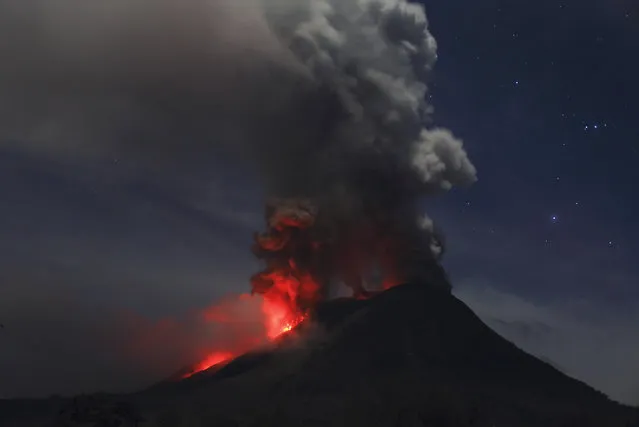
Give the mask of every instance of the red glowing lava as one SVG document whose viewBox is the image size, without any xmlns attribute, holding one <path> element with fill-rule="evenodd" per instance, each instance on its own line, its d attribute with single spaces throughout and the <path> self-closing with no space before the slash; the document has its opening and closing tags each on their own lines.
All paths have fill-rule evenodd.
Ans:
<svg viewBox="0 0 639 427">
<path fill-rule="evenodd" d="M 298 306 L 298 298 L 308 295 L 313 296 L 317 291 L 317 287 L 310 276 L 293 275 L 290 271 L 273 270 L 261 277 L 271 280 L 272 286 L 263 295 L 262 307 L 261 307 L 264 318 L 264 325 L 267 338 L 272 340 L 286 332 L 290 331 L 303 321 L 307 316 L 306 312 Z"/>
<path fill-rule="evenodd" d="M 339 279 L 353 291 L 353 297 L 359 299 L 371 298 L 379 292 L 367 291 L 362 273 L 376 263 L 383 275 L 382 289 L 386 290 L 403 282 L 407 268 L 403 259 L 411 260 L 421 252 L 415 252 L 413 241 L 395 237 L 393 233 L 376 231 L 376 226 L 369 224 L 340 225 L 337 231 L 318 220 L 318 210 L 310 201 L 298 199 L 271 199 L 266 204 L 266 230 L 255 235 L 255 241 L 252 249 L 255 256 L 265 264 L 265 269 L 251 277 L 251 296 L 261 299 L 261 314 L 259 331 L 246 334 L 240 328 L 233 334 L 237 340 L 234 345 L 216 349 L 205 360 L 194 367 L 188 376 L 244 354 L 272 341 L 293 330 L 306 319 L 317 304 L 327 297 L 327 288 L 333 279 Z M 242 324 L 242 313 L 229 311 L 222 305 L 209 309 L 205 316 L 206 321 L 232 326 Z M 251 298 L 247 295 L 241 298 Z"/>
<path fill-rule="evenodd" d="M 181 377 L 184 378 L 188 378 L 199 372 L 206 370 L 214 366 L 222 364 L 230 361 L 235 357 L 232 353 L 228 352 L 214 352 L 209 354 L 206 358 L 194 366 L 193 366 L 191 371 Z"/>
<path fill-rule="evenodd" d="M 269 339 L 273 340 L 282 335 L 292 330 L 306 319 L 306 314 L 301 314 L 291 310 L 287 305 L 277 301 L 265 298 L 262 305 L 262 309 L 265 317 L 265 324 L 266 334 Z"/>
<path fill-rule="evenodd" d="M 254 254 L 266 264 L 265 269 L 251 278 L 252 295 L 256 298 L 261 298 L 261 332 L 259 336 L 244 337 L 238 335 L 243 344 L 222 352 L 219 347 L 202 362 L 195 366 L 187 377 L 223 362 L 227 362 L 243 354 L 275 340 L 294 329 L 306 319 L 313 307 L 325 297 L 321 284 L 326 280 L 325 273 L 326 254 L 323 247 L 315 239 L 313 229 L 316 213 L 313 207 L 304 201 L 286 201 L 278 200 L 267 205 L 267 230 L 255 236 Z M 341 265 L 345 280 L 354 291 L 355 297 L 366 298 L 373 295 L 364 289 L 361 278 L 357 272 L 359 265 L 356 258 L 348 255 L 346 250 L 345 260 Z M 217 323 L 230 324 L 238 323 L 238 314 L 230 313 L 214 307 L 206 315 L 206 319 Z"/>
<path fill-rule="evenodd" d="M 252 296 L 261 297 L 262 327 L 262 335 L 256 344 L 224 352 L 226 361 L 256 348 L 260 341 L 265 344 L 291 331 L 308 317 L 308 313 L 322 298 L 319 274 L 323 260 L 320 247 L 313 237 L 312 228 L 315 222 L 316 210 L 310 203 L 299 200 L 290 201 L 274 200 L 267 204 L 266 214 L 268 227 L 266 231 L 256 235 L 253 251 L 257 257 L 265 262 L 266 268 L 251 278 Z M 207 359 L 193 368 L 194 373 L 207 369 L 215 364 L 209 362 L 221 360 L 215 357 L 220 354 L 217 350 Z M 225 322 L 230 321 L 226 314 L 214 310 L 209 313 L 209 319 Z"/>
<path fill-rule="evenodd" d="M 240 344 L 235 346 L 232 351 L 218 349 L 212 352 L 203 360 L 190 368 L 189 372 L 181 377 L 183 379 L 188 378 L 198 373 L 219 365 L 228 363 L 237 357 L 275 340 L 291 331 L 299 325 L 307 318 L 307 314 L 296 309 L 289 299 L 285 298 L 286 292 L 282 292 L 290 282 L 283 277 L 273 274 L 274 281 L 280 283 L 280 287 L 276 287 L 266 294 L 254 298 L 261 298 L 262 329 L 260 334 L 237 337 Z M 207 321 L 222 324 L 232 324 L 237 321 L 241 321 L 240 314 L 229 311 L 221 310 L 219 305 L 211 308 L 203 315 Z"/>
</svg>

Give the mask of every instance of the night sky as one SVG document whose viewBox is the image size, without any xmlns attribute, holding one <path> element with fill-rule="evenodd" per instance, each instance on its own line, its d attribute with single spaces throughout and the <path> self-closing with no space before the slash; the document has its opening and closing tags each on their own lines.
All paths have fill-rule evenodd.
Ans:
<svg viewBox="0 0 639 427">
<path fill-rule="evenodd" d="M 632 195 L 639 178 L 639 170 L 634 166 L 639 158 L 639 131 L 634 122 L 639 84 L 634 76 L 639 75 L 639 32 L 637 9 L 628 2 L 587 2 L 534 2 L 475 2 L 461 6 L 456 2 L 426 2 L 430 19 L 441 49 L 433 95 L 437 111 L 436 120 L 454 129 L 465 139 L 472 157 L 480 172 L 480 182 L 468 193 L 448 197 L 442 204 L 442 218 L 453 217 L 456 223 L 446 230 L 467 240 L 478 240 L 493 250 L 504 250 L 508 258 L 492 264 L 491 278 L 509 282 L 508 287 L 546 297 L 567 294 L 617 301 L 639 298 L 639 288 L 636 283 L 638 268 L 632 259 L 638 248 L 639 226 L 636 221 L 639 205 Z M 453 27 L 446 24 L 453 21 L 459 23 Z"/>
<path fill-rule="evenodd" d="M 639 199 L 634 196 L 639 180 L 639 79 L 639 3 L 633 0 L 507 1 L 423 1 L 440 52 L 430 89 L 435 123 L 451 129 L 463 140 L 480 178 L 472 188 L 454 191 L 423 202 L 425 209 L 446 233 L 448 250 L 444 261 L 456 293 L 490 325 L 528 351 L 533 352 L 618 399 L 639 404 L 639 263 Z M 261 227 L 261 189 L 251 171 L 219 156 L 202 159 L 204 174 L 148 170 L 121 156 L 104 156 L 89 163 L 62 159 L 10 143 L 0 145 L 0 235 L 0 355 L 0 398 L 134 388 L 156 379 L 185 360 L 180 345 L 188 347 L 188 321 L 176 321 L 228 294 L 248 291 L 248 278 L 257 268 L 249 250 L 252 232 Z M 111 349 L 134 342 L 135 350 L 118 352 Z"/>
</svg>

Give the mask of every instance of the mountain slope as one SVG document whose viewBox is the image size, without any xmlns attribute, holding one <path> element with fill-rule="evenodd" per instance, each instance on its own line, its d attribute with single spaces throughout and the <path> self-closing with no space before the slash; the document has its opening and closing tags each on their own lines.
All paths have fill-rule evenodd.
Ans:
<svg viewBox="0 0 639 427">
<path fill-rule="evenodd" d="M 406 284 L 366 300 L 334 300 L 319 306 L 310 322 L 305 322 L 291 334 L 284 336 L 272 348 L 244 355 L 229 363 L 180 381 L 170 380 L 134 395 L 97 397 L 86 402 L 69 402 L 66 411 L 57 416 L 48 405 L 40 404 L 41 415 L 32 415 L 30 422 L 0 415 L 0 426 L 95 426 L 95 419 L 108 420 L 111 413 L 124 426 L 157 427 L 304 426 L 511 427 L 639 427 L 639 411 L 613 402 L 591 387 L 567 376 L 550 365 L 522 351 L 486 326 L 466 305 L 445 291 L 437 291 L 425 284 Z M 37 403 L 22 402 L 18 412 L 36 414 Z M 44 415 L 57 417 L 57 424 L 43 423 Z M 11 407 L 10 402 L 0 402 L 0 412 Z M 121 400 L 142 412 L 141 417 Z"/>
<path fill-rule="evenodd" d="M 172 402 L 174 413 L 253 425 L 318 425 L 523 426 L 630 426 L 639 419 L 635 411 L 611 401 L 599 392 L 520 350 L 487 327 L 467 306 L 448 293 L 435 291 L 425 285 L 409 284 L 395 288 L 367 301 L 342 300 L 332 301 L 319 307 L 315 316 L 315 325 L 308 325 L 298 331 L 300 338 L 288 337 L 279 344 L 276 351 L 247 355 L 212 373 L 204 373 L 181 383 L 157 388 L 147 393 L 146 402 Z"/>
</svg>

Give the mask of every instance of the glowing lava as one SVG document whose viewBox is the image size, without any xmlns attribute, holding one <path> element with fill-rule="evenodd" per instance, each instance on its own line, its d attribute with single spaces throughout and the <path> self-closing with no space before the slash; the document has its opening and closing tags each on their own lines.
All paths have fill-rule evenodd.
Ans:
<svg viewBox="0 0 639 427">
<path fill-rule="evenodd" d="M 188 378 L 198 373 L 219 365 L 228 363 L 237 357 L 252 350 L 262 345 L 275 340 L 291 331 L 299 325 L 308 317 L 306 313 L 300 313 L 278 292 L 273 292 L 266 295 L 262 296 L 261 308 L 262 314 L 263 332 L 261 337 L 245 337 L 244 344 L 233 351 L 213 351 L 203 360 L 191 368 L 189 372 L 181 377 L 183 379 Z M 206 315 L 210 320 L 225 323 L 230 322 L 234 320 L 227 317 L 213 312 Z"/>
<path fill-rule="evenodd" d="M 264 299 L 264 302 L 262 308 L 265 314 L 266 324 L 266 332 L 267 336 L 271 341 L 286 333 L 291 331 L 305 320 L 307 316 L 306 314 L 300 314 L 289 311 L 285 305 L 279 305 Z"/>
<path fill-rule="evenodd" d="M 319 245 L 313 240 L 312 227 L 315 221 L 316 211 L 308 202 L 296 200 L 292 201 L 275 200 L 267 205 L 266 213 L 268 228 L 265 232 L 256 235 L 253 251 L 257 257 L 265 262 L 266 268 L 251 278 L 252 295 L 262 298 L 261 304 L 263 335 L 250 346 L 244 346 L 233 351 L 213 352 L 206 360 L 195 366 L 187 377 L 221 363 L 227 362 L 241 354 L 254 350 L 261 343 L 265 344 L 291 331 L 308 317 L 308 311 L 322 299 L 319 282 L 322 258 Z M 226 322 L 233 320 L 214 311 L 208 314 L 210 319 Z"/>
<path fill-rule="evenodd" d="M 259 336 L 238 337 L 243 344 L 224 351 L 215 351 L 205 360 L 193 368 L 191 375 L 234 358 L 272 341 L 293 330 L 309 316 L 310 310 L 326 297 L 324 293 L 329 275 L 340 275 L 345 283 L 353 289 L 355 297 L 360 299 L 370 297 L 375 294 L 365 290 L 360 273 L 366 263 L 357 257 L 358 247 L 347 246 L 335 254 L 329 253 L 325 244 L 320 244 L 328 231 L 315 228 L 317 212 L 313 204 L 308 201 L 293 199 L 273 199 L 268 202 L 266 208 L 267 230 L 255 235 L 255 242 L 252 249 L 257 258 L 265 262 L 265 269 L 251 277 L 251 295 L 261 299 L 262 328 Z M 237 315 L 213 308 L 207 315 L 207 320 L 221 323 L 238 323 Z M 332 256 L 343 260 L 338 263 L 337 271 L 326 271 Z M 363 241 L 360 234 L 353 234 L 352 240 Z M 387 253 L 395 253 L 394 248 L 388 244 Z M 392 267 L 392 257 L 388 256 L 387 264 Z M 368 246 L 375 246 L 372 241 Z"/>
<path fill-rule="evenodd" d="M 292 277 L 288 277 L 282 273 L 278 272 L 270 272 L 269 277 L 275 285 L 263 295 L 262 310 L 266 335 L 269 340 L 273 340 L 284 333 L 292 330 L 304 320 L 308 315 L 298 307 L 296 297 L 300 292 L 300 288 L 311 287 L 310 282 L 303 283 Z"/>
<path fill-rule="evenodd" d="M 195 365 L 189 373 L 185 374 L 182 378 L 188 378 L 199 372 L 206 370 L 214 366 L 229 362 L 231 360 L 235 357 L 232 353 L 228 352 L 213 352 L 207 356 L 204 360 Z"/>
</svg>

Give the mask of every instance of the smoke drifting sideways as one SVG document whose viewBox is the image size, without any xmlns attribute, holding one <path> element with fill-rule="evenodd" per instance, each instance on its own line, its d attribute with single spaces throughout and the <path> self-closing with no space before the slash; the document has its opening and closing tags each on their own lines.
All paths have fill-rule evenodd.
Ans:
<svg viewBox="0 0 639 427">
<path fill-rule="evenodd" d="M 295 309 L 329 292 L 333 282 L 345 282 L 359 295 L 366 293 L 363 284 L 372 271 L 382 270 L 384 286 L 431 276 L 443 248 L 431 221 L 417 210 L 422 197 L 476 181 L 476 171 L 461 143 L 449 130 L 429 126 L 432 108 L 426 101 L 428 80 L 437 58 L 437 46 L 422 6 L 402 0 L 118 0 L 91 3 L 79 0 L 34 0 L 0 3 L 0 141 L 13 147 L 87 162 L 93 156 L 126 158 L 128 162 L 160 169 L 170 167 L 194 173 L 223 151 L 232 153 L 256 170 L 270 201 L 267 207 L 268 233 L 257 239 L 259 256 L 267 260 L 267 274 L 285 264 L 290 271 L 314 276 L 308 301 L 295 301 Z M 289 231 L 300 230 L 300 209 L 313 214 L 305 245 L 292 244 Z M 265 295 L 277 285 L 254 276 L 253 291 Z M 320 246 L 322 256 L 307 256 Z M 267 242 L 280 244 L 280 248 L 269 248 Z"/>
<path fill-rule="evenodd" d="M 114 308 L 103 302 L 88 303 L 85 298 L 79 297 L 64 285 L 54 286 L 49 282 L 29 285 L 29 293 L 17 298 L 5 291 L 0 303 L 5 325 L 1 335 L 0 370 L 3 380 L 0 384 L 0 399 L 45 397 L 55 394 L 65 396 L 102 391 L 120 393 L 140 390 L 174 375 L 178 369 L 223 351 L 237 355 L 264 343 L 259 301 L 255 297 L 230 295 L 219 300 L 212 306 L 195 309 L 177 316 L 152 317 L 121 307 Z M 61 294 L 60 287 L 68 292 Z"/>
<path fill-rule="evenodd" d="M 36 0 L 28 2 L 2 2 L 0 13 L 0 142 L 23 148 L 74 157 L 90 155 L 119 156 L 144 165 L 182 165 L 186 171 L 215 157 L 223 147 L 246 159 L 259 173 L 269 197 L 312 200 L 331 239 L 349 247 L 351 263 L 368 264 L 370 241 L 392 238 L 405 275 L 416 275 L 424 255 L 439 251 L 431 223 L 420 219 L 415 206 L 422 196 L 476 181 L 476 171 L 459 141 L 446 129 L 426 127 L 432 107 L 426 103 L 428 77 L 437 59 L 437 46 L 422 6 L 401 0 L 114 0 L 106 3 L 75 0 Z"/>
</svg>

